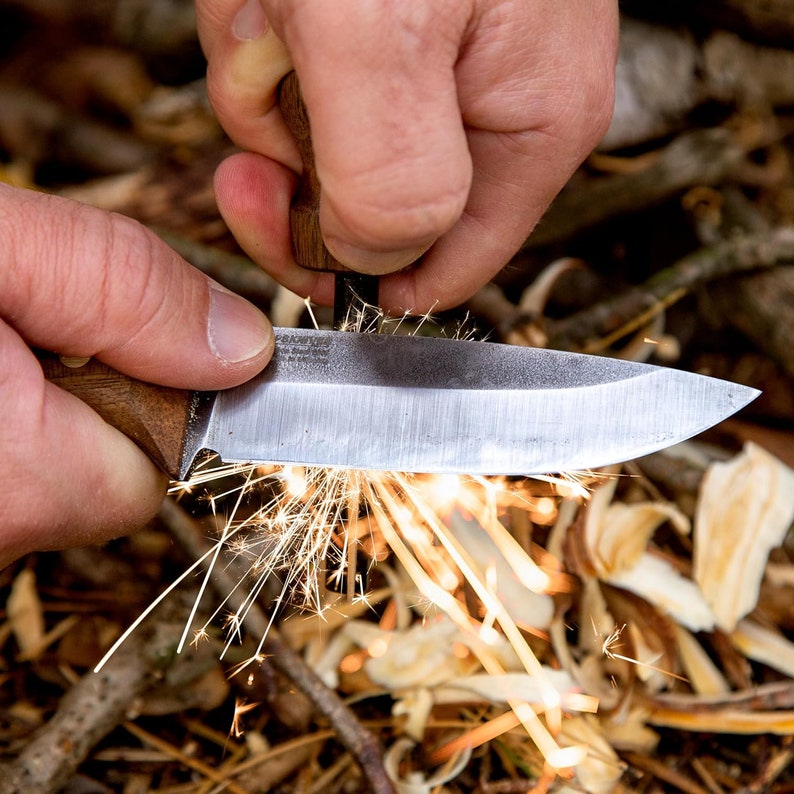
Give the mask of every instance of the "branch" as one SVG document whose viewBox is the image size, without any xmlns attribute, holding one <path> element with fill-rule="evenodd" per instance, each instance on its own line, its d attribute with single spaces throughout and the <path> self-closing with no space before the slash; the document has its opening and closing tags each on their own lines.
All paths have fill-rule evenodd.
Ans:
<svg viewBox="0 0 794 794">
<path fill-rule="evenodd" d="M 97 743 L 125 719 L 131 704 L 158 681 L 167 660 L 173 658 L 173 636 L 171 632 L 154 632 L 141 627 L 111 658 L 100 673 L 89 672 L 63 697 L 54 716 L 36 732 L 16 759 L 0 768 L 0 794 L 54 794 L 66 785 Z"/>
<path fill-rule="evenodd" d="M 668 198 L 694 186 L 720 184 L 742 161 L 746 153 L 730 130 L 718 128 L 684 133 L 658 152 L 647 167 L 632 172 L 587 179 L 574 178 L 553 203 L 522 248 L 530 249 L 566 241 L 575 235 L 609 220 L 660 204 Z"/>
<path fill-rule="evenodd" d="M 672 266 L 656 274 L 641 286 L 624 291 L 613 298 L 597 304 L 560 321 L 547 322 L 546 329 L 550 348 L 580 350 L 587 349 L 589 343 L 615 331 L 659 304 L 669 303 L 671 299 L 726 276 L 763 269 L 782 264 L 794 264 L 794 226 L 783 226 L 766 233 L 741 235 L 698 250 Z"/>
<path fill-rule="evenodd" d="M 373 794 L 393 794 L 393 786 L 383 767 L 382 751 L 378 742 L 359 722 L 353 713 L 342 701 L 281 638 L 260 607 L 254 603 L 247 610 L 244 622 L 246 629 L 255 635 L 267 637 L 263 648 L 270 663 L 291 680 L 309 699 L 318 711 L 326 717 L 335 729 L 340 740 L 358 761 Z M 202 530 L 194 520 L 172 500 L 166 498 L 159 515 L 192 559 L 201 557 L 208 551 Z M 212 584 L 219 594 L 233 610 L 241 605 L 243 596 L 237 587 L 235 579 L 224 569 L 214 568 Z"/>
</svg>

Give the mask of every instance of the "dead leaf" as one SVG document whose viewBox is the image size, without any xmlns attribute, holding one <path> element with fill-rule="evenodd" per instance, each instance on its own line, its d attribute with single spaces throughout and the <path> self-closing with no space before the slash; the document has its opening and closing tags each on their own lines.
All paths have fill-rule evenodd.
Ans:
<svg viewBox="0 0 794 794">
<path fill-rule="evenodd" d="M 30 659 L 34 658 L 34 650 L 45 647 L 42 643 L 45 633 L 45 624 L 42 607 L 37 591 L 35 574 L 31 569 L 25 568 L 18 574 L 13 583 L 6 604 L 7 615 L 22 656 Z"/>
</svg>

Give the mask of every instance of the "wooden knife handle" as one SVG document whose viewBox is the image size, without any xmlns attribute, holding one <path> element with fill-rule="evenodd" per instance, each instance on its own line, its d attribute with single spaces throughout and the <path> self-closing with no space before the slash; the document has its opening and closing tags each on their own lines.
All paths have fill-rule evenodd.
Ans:
<svg viewBox="0 0 794 794">
<path fill-rule="evenodd" d="M 58 356 L 43 353 L 39 357 L 46 379 L 76 396 L 92 408 L 107 422 L 121 431 L 137 444 L 172 480 L 180 479 L 184 474 L 183 456 L 189 420 L 195 407 L 196 395 L 192 392 L 150 384 L 128 377 L 93 359 L 80 366 L 66 366 Z"/>
</svg>

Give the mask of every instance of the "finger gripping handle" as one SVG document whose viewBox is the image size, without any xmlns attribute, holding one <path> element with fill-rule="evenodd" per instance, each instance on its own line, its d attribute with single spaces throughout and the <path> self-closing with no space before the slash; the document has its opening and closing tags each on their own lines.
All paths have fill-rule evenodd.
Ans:
<svg viewBox="0 0 794 794">
<path fill-rule="evenodd" d="M 319 214 L 321 187 L 316 171 L 309 118 L 303 101 L 297 76 L 293 70 L 281 81 L 278 92 L 280 109 L 287 125 L 297 142 L 303 164 L 303 171 L 297 193 L 292 202 L 290 213 L 290 226 L 294 258 L 300 266 L 308 269 L 338 272 L 345 272 L 350 270 L 336 260 L 325 246 L 320 229 Z"/>
</svg>

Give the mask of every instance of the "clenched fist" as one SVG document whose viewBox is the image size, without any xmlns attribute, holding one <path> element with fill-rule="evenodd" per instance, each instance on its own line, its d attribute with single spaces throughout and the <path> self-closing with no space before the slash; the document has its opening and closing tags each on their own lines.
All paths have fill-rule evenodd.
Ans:
<svg viewBox="0 0 794 794">
<path fill-rule="evenodd" d="M 208 60 L 208 89 L 213 106 L 225 130 L 246 153 L 230 157 L 217 172 L 216 191 L 222 213 L 243 248 L 276 279 L 294 291 L 324 303 L 331 299 L 331 276 L 300 269 L 292 259 L 287 212 L 301 162 L 275 102 L 278 81 L 294 66 L 301 83 L 313 133 L 317 171 L 322 187 L 320 218 L 326 244 L 337 259 L 357 271 L 389 275 L 381 282 L 381 301 L 387 309 L 420 311 L 458 304 L 493 277 L 519 248 L 558 191 L 606 130 L 612 111 L 617 38 L 617 2 L 611 0 L 257 0 L 197 0 L 199 32 Z M 426 251 L 419 267 L 398 272 Z"/>
</svg>

